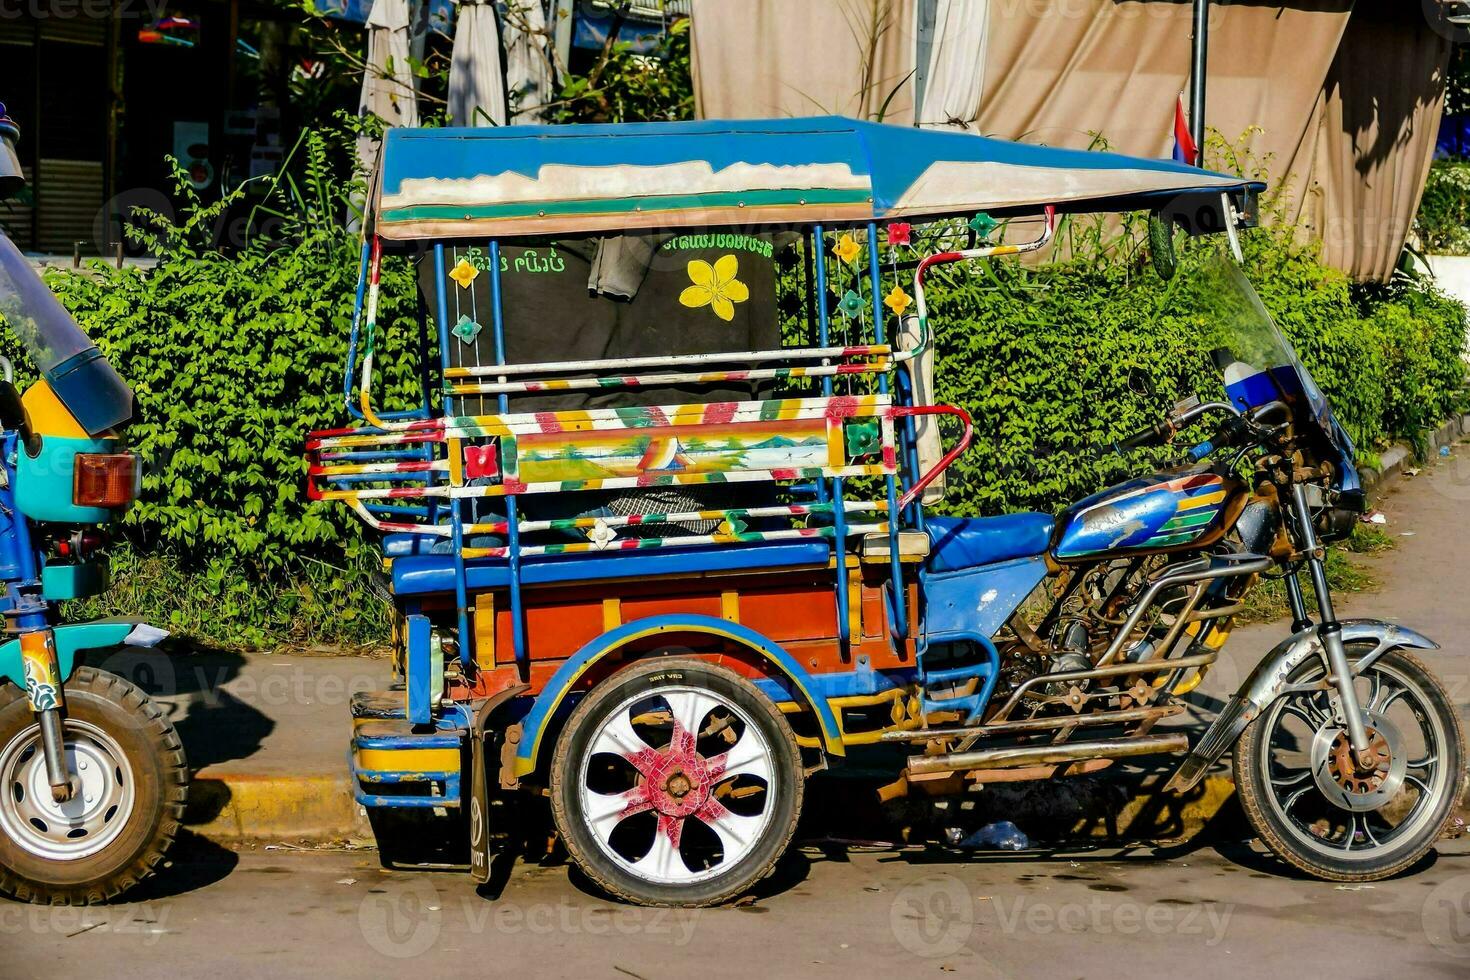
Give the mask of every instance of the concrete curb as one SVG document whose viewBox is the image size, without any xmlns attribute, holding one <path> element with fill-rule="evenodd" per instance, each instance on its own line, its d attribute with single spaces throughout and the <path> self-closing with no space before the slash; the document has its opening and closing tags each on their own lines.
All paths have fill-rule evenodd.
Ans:
<svg viewBox="0 0 1470 980">
<path fill-rule="evenodd" d="M 268 776 L 243 773 L 214 773 L 207 769 L 198 774 L 191 784 L 184 822 L 185 828 L 220 843 L 271 840 L 301 840 L 322 841 L 369 835 L 368 821 L 354 799 L 351 781 L 345 762 L 341 775 Z"/>
<path fill-rule="evenodd" d="M 1012 819 L 1034 836 L 1056 839 L 1093 839 L 1168 841 L 1244 828 L 1238 808 L 1229 804 L 1236 790 L 1229 777 L 1213 774 L 1186 795 L 1164 794 L 1152 785 L 1133 785 L 1089 776 L 1061 784 L 997 784 L 986 791 L 983 812 L 995 819 Z M 184 825 L 194 832 L 223 843 L 276 840 L 328 841 L 371 835 L 366 816 L 355 801 L 345 761 L 341 774 L 285 776 L 202 770 L 193 783 Z M 1381 468 L 1364 470 L 1364 485 L 1380 491 L 1402 477 L 1414 459 L 1411 446 L 1399 443 L 1381 454 Z M 1431 453 L 1470 434 L 1470 414 L 1446 422 L 1429 439 Z M 1470 811 L 1463 803 L 1459 812 L 1461 829 L 1470 821 Z"/>
<path fill-rule="evenodd" d="M 1381 489 L 1402 477 L 1414 460 L 1413 447 L 1406 443 L 1396 443 L 1380 455 L 1380 469 L 1364 468 L 1362 474 L 1364 486 L 1371 490 Z M 1470 413 L 1446 422 L 1431 434 L 1428 439 L 1430 454 L 1438 452 L 1440 448 L 1454 444 L 1470 433 Z"/>
</svg>

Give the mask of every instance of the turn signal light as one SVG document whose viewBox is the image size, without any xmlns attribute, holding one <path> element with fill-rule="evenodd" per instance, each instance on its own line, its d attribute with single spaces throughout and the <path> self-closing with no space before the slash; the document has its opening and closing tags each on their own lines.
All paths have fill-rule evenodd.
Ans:
<svg viewBox="0 0 1470 980">
<path fill-rule="evenodd" d="M 78 506 L 111 508 L 124 506 L 135 498 L 137 482 L 137 456 L 131 453 L 113 454 L 78 454 L 75 458 L 73 502 Z"/>
</svg>

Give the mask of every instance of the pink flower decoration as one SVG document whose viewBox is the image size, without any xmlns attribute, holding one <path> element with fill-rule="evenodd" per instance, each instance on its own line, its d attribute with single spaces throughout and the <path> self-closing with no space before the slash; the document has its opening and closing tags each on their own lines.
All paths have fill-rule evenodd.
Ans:
<svg viewBox="0 0 1470 980">
<path fill-rule="evenodd" d="M 894 222 L 887 226 L 887 238 L 889 246 L 910 245 L 912 228 L 911 223 L 900 222 Z"/>
</svg>

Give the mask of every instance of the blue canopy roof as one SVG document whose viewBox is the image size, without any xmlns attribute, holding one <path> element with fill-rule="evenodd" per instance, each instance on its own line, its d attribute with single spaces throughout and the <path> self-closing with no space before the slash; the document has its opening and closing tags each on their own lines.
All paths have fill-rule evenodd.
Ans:
<svg viewBox="0 0 1470 980">
<path fill-rule="evenodd" d="M 481 128 L 389 129 L 384 142 L 376 198 L 377 231 L 389 239 L 488 237 L 622 231 L 627 229 L 829 223 L 1032 210 L 1051 204 L 1065 211 L 1120 211 L 1155 206 L 1184 193 L 1239 192 L 1262 185 L 1168 161 L 1022 144 L 951 131 L 924 130 L 834 117 L 765 120 Z"/>
</svg>

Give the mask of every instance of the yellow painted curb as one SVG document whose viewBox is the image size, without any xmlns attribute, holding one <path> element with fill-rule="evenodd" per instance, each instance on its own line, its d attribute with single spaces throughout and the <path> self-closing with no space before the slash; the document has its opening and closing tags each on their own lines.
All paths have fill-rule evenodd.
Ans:
<svg viewBox="0 0 1470 980">
<path fill-rule="evenodd" d="M 1211 775 L 1186 794 L 1167 793 L 1160 791 L 1132 798 L 1124 807 L 1119 816 L 1120 828 L 1125 836 L 1141 839 L 1172 839 L 1194 837 L 1206 828 L 1235 795 L 1235 786 L 1231 779 L 1222 775 Z"/>
<path fill-rule="evenodd" d="M 184 823 L 188 829 L 205 837 L 223 841 L 278 839 L 334 839 L 368 833 L 367 823 L 353 797 L 349 774 L 283 777 L 245 774 L 215 774 L 206 769 L 192 780 Z"/>
</svg>

